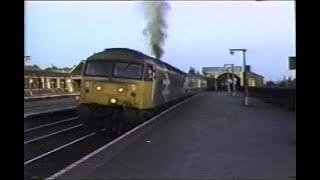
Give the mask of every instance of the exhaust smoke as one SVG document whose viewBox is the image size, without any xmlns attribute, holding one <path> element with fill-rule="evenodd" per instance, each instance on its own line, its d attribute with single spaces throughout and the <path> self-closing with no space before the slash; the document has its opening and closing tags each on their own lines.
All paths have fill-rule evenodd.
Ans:
<svg viewBox="0 0 320 180">
<path fill-rule="evenodd" d="M 147 20 L 147 25 L 145 29 L 143 31 L 144 36 L 148 39 L 148 43 L 151 50 L 152 55 L 159 59 L 161 58 L 164 52 L 163 47 L 165 38 L 167 37 L 166 31 L 167 27 L 165 16 L 166 12 L 168 11 L 170 7 L 168 3 L 164 1 L 145 1 L 144 0 L 143 5 L 145 16 Z"/>
</svg>

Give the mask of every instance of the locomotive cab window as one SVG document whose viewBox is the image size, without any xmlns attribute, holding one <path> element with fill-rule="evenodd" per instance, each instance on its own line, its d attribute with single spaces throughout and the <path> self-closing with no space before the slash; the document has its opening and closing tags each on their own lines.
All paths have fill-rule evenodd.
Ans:
<svg viewBox="0 0 320 180">
<path fill-rule="evenodd" d="M 114 76 L 117 77 L 123 78 L 136 79 L 141 79 L 142 74 L 143 66 L 142 64 L 130 63 L 120 63 L 118 62 L 114 64 Z"/>
<path fill-rule="evenodd" d="M 148 81 L 152 81 L 154 76 L 154 69 L 152 65 L 146 65 L 146 69 L 144 77 L 144 80 Z"/>
<path fill-rule="evenodd" d="M 112 75 L 112 68 L 113 64 L 110 62 L 101 62 L 95 61 L 97 62 L 89 62 L 86 66 L 85 73 L 83 74 L 90 76 L 97 76 L 108 77 Z"/>
</svg>

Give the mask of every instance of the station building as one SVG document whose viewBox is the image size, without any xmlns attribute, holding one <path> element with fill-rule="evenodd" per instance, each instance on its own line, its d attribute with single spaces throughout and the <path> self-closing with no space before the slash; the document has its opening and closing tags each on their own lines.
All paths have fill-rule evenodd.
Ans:
<svg viewBox="0 0 320 180">
<path fill-rule="evenodd" d="M 37 95 L 50 94 L 74 93 L 75 93 L 79 92 L 79 88 L 78 84 L 75 80 L 74 82 L 74 77 L 78 76 L 80 77 L 80 72 L 78 71 L 74 71 L 77 66 L 69 72 L 57 71 L 58 72 L 53 71 L 49 71 L 43 70 L 36 66 L 25 65 L 24 68 L 24 95 L 27 96 Z"/>
<path fill-rule="evenodd" d="M 234 81 L 236 85 L 237 89 L 243 87 L 244 82 L 243 78 L 243 74 L 242 67 L 240 66 L 234 66 L 233 71 L 233 73 L 231 67 L 203 67 L 202 70 L 203 74 L 207 77 L 211 79 L 212 79 L 213 85 L 212 83 L 213 88 L 217 90 L 226 88 L 228 80 L 232 80 L 232 77 L 234 77 Z M 250 66 L 247 66 L 247 75 L 246 79 L 249 87 L 263 86 L 264 84 L 263 76 L 256 73 L 252 72 Z"/>
</svg>

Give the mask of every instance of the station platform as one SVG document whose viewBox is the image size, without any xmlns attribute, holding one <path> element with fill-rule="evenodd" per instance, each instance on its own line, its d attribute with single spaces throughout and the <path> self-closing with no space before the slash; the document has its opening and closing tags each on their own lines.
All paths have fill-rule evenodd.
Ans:
<svg viewBox="0 0 320 180">
<path fill-rule="evenodd" d="M 54 97 L 38 99 L 34 101 L 24 101 L 24 116 L 26 117 L 31 115 L 38 114 L 46 112 L 55 111 L 63 109 L 76 107 L 78 105 L 78 101 L 76 99 L 74 95 L 70 95 L 72 96 Z"/>
<path fill-rule="evenodd" d="M 251 106 L 243 107 L 241 96 L 233 97 L 223 92 L 205 92 L 190 98 L 156 126 L 107 161 L 103 158 L 108 156 L 109 151 L 103 150 L 91 157 L 77 164 L 60 175 L 56 179 L 103 179 L 107 178 L 114 179 L 150 179 L 154 178 L 161 179 L 197 179 L 204 178 L 208 179 L 219 178 L 294 178 L 296 174 L 296 128 L 295 113 L 286 111 L 266 104 L 256 99 L 251 99 Z"/>
<path fill-rule="evenodd" d="M 54 94 L 42 95 L 30 96 L 24 97 L 24 101 L 31 101 L 42 100 L 46 99 L 59 98 L 70 97 L 79 95 L 79 93 L 68 93 L 66 94 Z"/>
</svg>

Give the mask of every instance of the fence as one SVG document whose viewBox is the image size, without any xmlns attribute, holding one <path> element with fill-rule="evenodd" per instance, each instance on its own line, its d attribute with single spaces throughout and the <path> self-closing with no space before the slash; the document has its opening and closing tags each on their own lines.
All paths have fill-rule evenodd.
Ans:
<svg viewBox="0 0 320 180">
<path fill-rule="evenodd" d="M 252 97 L 256 97 L 263 100 L 264 102 L 273 104 L 288 108 L 290 110 L 295 110 L 296 108 L 296 89 L 294 88 L 271 87 L 249 87 L 249 96 Z"/>
</svg>

